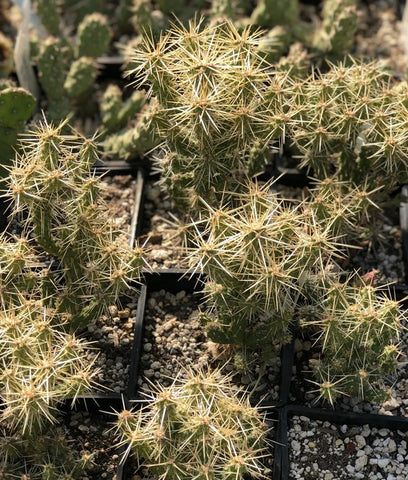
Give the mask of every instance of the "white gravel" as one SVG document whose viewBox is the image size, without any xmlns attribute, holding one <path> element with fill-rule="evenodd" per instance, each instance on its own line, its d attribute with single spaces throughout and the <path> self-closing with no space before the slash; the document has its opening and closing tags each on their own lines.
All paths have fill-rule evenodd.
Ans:
<svg viewBox="0 0 408 480">
<path fill-rule="evenodd" d="M 301 416 L 294 416 L 288 434 L 290 469 L 289 480 L 346 480 L 353 479 L 376 480 L 407 480 L 408 473 L 407 433 L 399 431 L 395 432 L 384 428 L 378 429 L 369 425 L 359 426 L 337 425 Z"/>
</svg>

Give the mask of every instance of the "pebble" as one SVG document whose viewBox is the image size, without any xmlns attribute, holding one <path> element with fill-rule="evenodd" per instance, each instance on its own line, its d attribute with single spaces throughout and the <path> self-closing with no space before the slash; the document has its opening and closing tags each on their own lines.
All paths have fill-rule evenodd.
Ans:
<svg viewBox="0 0 408 480">
<path fill-rule="evenodd" d="M 368 461 L 368 456 L 364 454 L 363 456 L 357 457 L 355 464 L 355 469 L 358 471 L 360 471 L 367 465 Z"/>
</svg>

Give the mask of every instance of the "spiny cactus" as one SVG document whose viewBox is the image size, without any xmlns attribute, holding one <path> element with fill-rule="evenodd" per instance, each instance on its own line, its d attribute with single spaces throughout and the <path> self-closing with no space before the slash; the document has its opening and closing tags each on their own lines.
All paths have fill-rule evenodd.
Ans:
<svg viewBox="0 0 408 480">
<path fill-rule="evenodd" d="M 160 117 L 160 110 L 155 100 L 152 100 L 143 108 L 133 121 L 131 121 L 127 127 L 120 130 L 116 133 L 112 133 L 106 137 L 103 143 L 104 151 L 110 156 L 116 157 L 129 160 L 135 157 L 140 157 L 146 154 L 156 147 L 161 142 L 160 138 L 156 132 L 156 122 L 158 117 Z M 146 96 L 138 92 L 128 101 L 132 102 L 121 107 L 125 109 L 129 108 L 136 110 L 142 102 L 146 102 Z M 120 110 L 127 115 L 128 110 Z"/>
<path fill-rule="evenodd" d="M 73 325 L 85 325 L 89 319 L 101 312 L 102 308 L 114 301 L 123 290 L 128 288 L 131 280 L 137 279 L 144 263 L 141 248 L 133 249 L 124 242 L 122 234 L 108 218 L 100 194 L 98 179 L 91 175 L 90 169 L 98 157 L 96 143 L 80 136 L 73 131 L 68 136 L 61 133 L 66 124 L 62 123 L 55 127 L 44 122 L 28 134 L 22 144 L 22 153 L 18 156 L 16 167 L 11 171 L 9 195 L 15 202 L 14 215 L 26 210 L 27 229 L 32 229 L 37 243 L 48 254 L 56 258 L 61 264 L 61 275 L 65 284 L 52 275 L 48 285 L 50 299 L 54 298 L 51 291 L 56 292 L 56 303 L 52 306 L 59 311 L 71 313 Z"/>
<path fill-rule="evenodd" d="M 391 86 L 389 74 L 384 71 L 375 63 L 365 64 L 354 61 L 351 66 L 333 65 L 327 73 L 314 76 L 305 83 L 294 100 L 298 106 L 302 105 L 291 126 L 290 136 L 301 152 L 301 165 L 312 168 L 315 176 L 322 178 L 334 175 L 339 179 L 362 185 L 371 190 L 383 186 L 390 191 L 396 183 L 406 181 L 408 174 L 408 142 L 406 89 Z"/>
<path fill-rule="evenodd" d="M 159 386 L 147 394 L 150 404 L 140 410 L 133 412 L 126 410 L 118 414 L 117 429 L 122 436 L 122 441 L 154 475 L 163 480 L 185 480 L 190 479 L 231 480 L 248 476 L 252 478 L 268 478 L 260 459 L 266 456 L 266 437 L 268 429 L 264 417 L 257 408 L 251 407 L 243 392 L 233 388 L 228 377 L 221 376 L 220 372 L 188 372 L 188 380 L 176 380 L 169 388 Z"/>
<path fill-rule="evenodd" d="M 322 15 L 322 25 L 316 32 L 313 39 L 313 43 L 315 47 L 324 52 L 329 52 L 333 55 L 342 55 L 347 54 L 351 50 L 354 43 L 354 38 L 357 28 L 358 17 L 357 10 L 358 0 L 325 0 L 323 4 Z"/>
<path fill-rule="evenodd" d="M 141 83 L 150 86 L 150 92 L 157 100 L 162 112 L 156 130 L 166 142 L 166 149 L 181 166 L 178 170 L 176 163 L 167 169 L 170 175 L 178 176 L 188 171 L 192 173 L 189 185 L 191 198 L 201 195 L 207 198 L 237 185 L 234 175 L 238 178 L 247 172 L 246 159 L 254 145 L 264 144 L 266 147 L 271 140 L 281 138 L 285 129 L 277 113 L 284 107 L 279 106 L 276 112 L 268 109 L 271 104 L 278 104 L 277 94 L 270 86 L 275 77 L 268 69 L 269 65 L 259 54 L 257 47 L 260 33 L 247 28 L 240 34 L 230 21 L 211 27 L 204 27 L 202 19 L 198 22 L 191 21 L 188 27 L 176 26 L 157 40 L 146 38 L 141 48 L 135 50 L 133 60 L 137 65 L 133 72 Z"/>
<path fill-rule="evenodd" d="M 35 106 L 35 99 L 26 89 L 9 86 L 6 82 L 0 83 L 0 183 L 1 185 L 8 174 L 8 169 L 11 167 L 14 156 L 14 150 L 17 146 L 17 135 L 22 132 L 26 121 L 32 116 Z"/>
<path fill-rule="evenodd" d="M 71 334 L 64 333 L 62 329 L 68 324 L 64 316 L 43 305 L 43 301 L 21 295 L 18 302 L 16 298 L 10 307 L 3 306 L 0 318 L 0 335 L 2 339 L 0 354 L 2 369 L 0 378 L 2 403 L 4 407 L 1 412 L 1 421 L 7 423 L 13 431 L 19 431 L 22 435 L 33 436 L 40 434 L 48 424 L 54 422 L 58 403 L 63 400 L 74 398 L 80 393 L 90 388 L 93 376 L 96 372 L 91 362 L 86 361 L 84 349 L 86 344 Z"/>
<path fill-rule="evenodd" d="M 322 357 L 315 373 L 321 396 L 332 403 L 341 394 L 352 395 L 372 401 L 382 401 L 390 395 L 383 381 L 384 377 L 394 372 L 397 366 L 400 353 L 398 343 L 403 321 L 405 317 L 397 302 L 390 299 L 376 288 L 360 280 L 350 279 L 343 284 L 335 283 L 328 285 L 326 293 L 316 307 L 313 316 L 304 321 L 304 326 L 308 327 L 312 326 L 322 350 Z"/>
<path fill-rule="evenodd" d="M 257 25 L 264 27 L 271 27 L 277 25 L 287 25 L 292 26 L 299 22 L 299 7 L 298 0 L 276 0 L 272 1 L 268 0 L 259 0 L 258 3 L 251 16 L 251 23 Z"/>
<path fill-rule="evenodd" d="M 320 221 L 306 210 L 302 211 L 302 205 L 291 205 L 269 192 L 270 184 L 260 188 L 257 184 L 249 184 L 243 193 L 234 195 L 232 205 L 217 208 L 206 205 L 208 209 L 207 217 L 203 212 L 201 220 L 194 223 L 196 233 L 191 236 L 192 249 L 190 257 L 192 267 L 204 272 L 208 278 L 205 290 L 210 300 L 209 309 L 202 315 L 209 337 L 216 342 L 234 344 L 242 349 L 260 350 L 266 358 L 272 351 L 276 342 L 287 342 L 290 338 L 289 327 L 293 321 L 297 303 L 303 297 L 305 285 L 309 275 L 323 270 L 333 257 L 340 255 L 339 239 L 331 230 L 330 220 Z"/>
<path fill-rule="evenodd" d="M 16 433 L 12 433 L 4 424 L 0 436 L 0 478 L 10 479 L 14 478 L 36 480 L 73 479 L 81 480 L 86 474 L 86 469 L 91 461 L 90 455 L 84 454 L 78 459 L 67 442 L 65 433 L 61 427 L 49 427 L 46 434 L 32 438 L 25 438 Z"/>
</svg>

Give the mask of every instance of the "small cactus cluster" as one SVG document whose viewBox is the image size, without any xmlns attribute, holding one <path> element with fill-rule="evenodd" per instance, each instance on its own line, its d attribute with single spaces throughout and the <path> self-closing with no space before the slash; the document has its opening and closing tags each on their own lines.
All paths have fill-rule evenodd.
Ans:
<svg viewBox="0 0 408 480">
<path fill-rule="evenodd" d="M 325 296 L 309 317 L 303 316 L 305 326 L 313 328 L 318 342 L 322 349 L 322 357 L 315 369 L 315 374 L 319 388 L 320 395 L 331 403 L 342 394 L 352 395 L 369 401 L 380 402 L 389 397 L 389 392 L 383 381 L 384 377 L 396 371 L 400 354 L 398 345 L 402 322 L 404 316 L 400 310 L 398 302 L 388 299 L 384 292 L 369 284 L 364 284 L 361 278 L 357 284 L 354 277 L 342 284 L 334 282 L 328 286 Z"/>
<path fill-rule="evenodd" d="M 66 135 L 61 133 L 66 123 L 61 123 L 56 127 L 45 122 L 30 132 L 22 144 L 22 153 L 18 156 L 16 168 L 11 171 L 9 195 L 14 201 L 14 215 L 24 211 L 27 231 L 32 231 L 36 242 L 45 253 L 54 257 L 58 265 L 55 273 L 51 268 L 42 282 L 45 296 L 57 311 L 70 313 L 72 326 L 85 326 L 89 319 L 99 314 L 104 307 L 116 299 L 120 293 L 129 288 L 129 282 L 137 279 L 144 264 L 142 252 L 139 247 L 133 248 L 124 241 L 122 233 L 106 215 L 106 208 L 101 200 L 98 179 L 89 172 L 98 157 L 95 143 L 76 134 Z"/>
<path fill-rule="evenodd" d="M 266 478 L 261 460 L 266 454 L 266 438 L 268 430 L 264 417 L 256 407 L 251 407 L 247 399 L 241 391 L 234 389 L 227 377 L 223 377 L 217 372 L 188 372 L 187 380 L 177 380 L 168 388 L 157 386 L 154 391 L 148 393 L 149 405 L 135 412 L 125 410 L 118 414 L 117 429 L 122 436 L 123 442 L 154 475 L 162 480 L 187 480 L 191 479 L 224 480 L 232 480 L 249 476 L 253 478 Z"/>
<path fill-rule="evenodd" d="M 310 296 L 307 291 L 319 288 L 316 281 L 311 288 L 311 280 L 334 267 L 336 272 L 342 271 L 335 261 L 344 256 L 346 234 L 350 236 L 371 203 L 368 194 L 355 189 L 345 196 L 341 184 L 326 181 L 319 184 L 310 192 L 310 198 L 301 203 L 295 203 L 280 199 L 277 194 L 270 193 L 270 184 L 262 186 L 249 182 L 242 193 L 233 195 L 233 205 L 216 207 L 206 204 L 207 214 L 201 213 L 201 218 L 187 229 L 191 246 L 190 260 L 192 268 L 204 272 L 209 279 L 204 289 L 211 301 L 207 310 L 201 317 L 212 340 L 218 343 L 240 346 L 243 350 L 260 350 L 266 359 L 277 343 L 290 341 L 290 327 L 295 319 L 298 304 Z M 325 286 L 332 276 L 328 274 L 319 281 Z M 237 359 L 242 357 L 242 351 L 238 351 Z"/>
<path fill-rule="evenodd" d="M 2 184 L 8 173 L 8 168 L 12 166 L 14 155 L 14 150 L 17 146 L 17 135 L 22 132 L 26 121 L 32 116 L 35 106 L 35 99 L 28 91 L 22 88 L 11 86 L 9 82 L 5 81 L 0 81 L 0 184 Z"/>
<path fill-rule="evenodd" d="M 32 438 L 43 433 L 50 423 L 55 423 L 58 403 L 66 399 L 71 399 L 90 388 L 94 374 L 92 362 L 85 360 L 84 342 L 62 330 L 67 326 L 67 320 L 63 314 L 58 314 L 53 309 L 45 307 L 46 302 L 21 293 L 19 299 L 14 298 L 14 304 L 3 304 L 0 319 L 0 336 L 2 340 L 0 351 L 2 369 L 0 377 L 1 395 L 3 406 L 0 418 L 2 424 L 7 424 L 12 432 L 20 432 L 23 436 Z M 32 291 L 37 290 L 33 286 Z"/>
<path fill-rule="evenodd" d="M 327 73 L 316 75 L 305 82 L 294 100 L 299 109 L 290 128 L 290 136 L 300 153 L 300 164 L 312 169 L 315 176 L 322 178 L 334 175 L 340 180 L 344 180 L 371 189 L 383 187 L 390 191 L 397 183 L 406 181 L 408 177 L 408 140 L 407 107 L 408 89 L 405 81 L 392 87 L 390 76 L 376 63 L 366 64 L 355 62 L 348 67 L 343 64 L 333 65 Z"/>
<path fill-rule="evenodd" d="M 96 58 L 104 53 L 108 48 L 111 38 L 111 32 L 106 16 L 98 13 L 94 13 L 84 17 L 77 30 L 77 41 L 74 48 L 65 37 L 52 33 L 40 46 L 37 62 L 40 82 L 49 102 L 48 109 L 49 118 L 56 121 L 62 120 L 73 110 L 83 109 L 89 99 L 88 97 L 98 73 Z"/>
<path fill-rule="evenodd" d="M 108 217 L 105 206 L 100 197 L 100 186 L 96 177 L 91 174 L 91 168 L 97 159 L 97 149 L 95 143 L 80 136 L 73 130 L 68 134 L 61 134 L 66 122 L 54 127 L 45 121 L 29 132 L 21 142 L 21 151 L 16 157 L 16 166 L 10 171 L 8 196 L 14 201 L 12 216 L 19 218 L 22 230 L 16 238 L 6 232 L 0 240 L 0 360 L 2 367 L 0 378 L 0 393 L 3 406 L 0 416 L 3 435 L 0 439 L 0 468 L 7 474 L 29 472 L 31 478 L 82 478 L 90 457 L 75 458 L 69 447 L 52 435 L 59 435 L 52 425 L 57 422 L 58 407 L 61 402 L 74 399 L 95 384 L 93 380 L 97 370 L 85 351 L 90 345 L 76 336 L 75 329 L 82 328 L 125 290 L 132 288 L 130 282 L 137 279 L 143 264 L 142 251 L 127 244 L 123 234 Z M 11 441 L 15 448 L 9 451 L 6 447 Z"/>
<path fill-rule="evenodd" d="M 128 160 L 137 157 L 141 157 L 156 147 L 160 142 L 160 138 L 156 135 L 154 127 L 154 119 L 158 112 L 156 101 L 147 102 L 147 95 L 142 91 L 136 91 L 127 100 L 123 101 L 120 89 L 114 85 L 110 85 L 105 92 L 102 99 L 100 107 L 102 118 L 103 128 L 102 132 L 105 136 L 103 143 L 104 151 L 110 158 L 116 158 Z"/>
<path fill-rule="evenodd" d="M 46 480 L 61 479 L 80 480 L 86 477 L 86 470 L 92 461 L 92 455 L 84 453 L 80 457 L 71 450 L 64 431 L 62 427 L 51 427 L 43 435 L 29 438 L 16 434 L 12 434 L 8 428 L 3 424 L 0 435 L 0 477 L 6 479 L 37 480 Z"/>
</svg>

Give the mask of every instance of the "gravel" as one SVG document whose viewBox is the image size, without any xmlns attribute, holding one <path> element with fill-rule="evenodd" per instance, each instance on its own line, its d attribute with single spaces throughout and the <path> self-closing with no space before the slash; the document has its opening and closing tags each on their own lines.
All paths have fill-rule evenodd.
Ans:
<svg viewBox="0 0 408 480">
<path fill-rule="evenodd" d="M 145 185 L 145 198 L 143 214 L 142 232 L 139 238 L 140 245 L 145 243 L 149 250 L 147 256 L 147 261 L 152 268 L 187 268 L 188 264 L 177 227 L 177 219 L 182 217 L 180 214 L 157 184 L 149 180 Z"/>
<path fill-rule="evenodd" d="M 344 480 L 353 479 L 376 480 L 406 480 L 408 474 L 407 434 L 400 431 L 391 431 L 385 428 L 378 429 L 367 424 L 362 426 L 336 425 L 327 421 L 313 420 L 303 416 L 294 416 L 288 432 L 290 471 L 289 480 Z"/>
<path fill-rule="evenodd" d="M 72 450 L 77 453 L 78 460 L 84 454 L 91 454 L 91 465 L 86 472 L 86 476 L 81 477 L 81 480 L 99 480 L 103 479 L 112 480 L 116 480 L 116 473 L 121 459 L 120 450 L 116 447 L 117 443 L 116 435 L 111 426 L 115 416 L 95 411 L 92 409 L 89 411 L 81 411 L 68 413 L 65 417 L 64 422 L 65 433 L 68 441 L 71 445 Z"/>
<path fill-rule="evenodd" d="M 114 305 L 109 308 L 108 314 L 103 315 L 88 325 L 87 330 L 83 336 L 87 341 L 92 342 L 92 348 L 87 349 L 87 358 L 90 362 L 95 360 L 95 367 L 99 370 L 94 380 L 102 389 L 120 393 L 125 392 L 128 386 L 131 350 L 134 337 L 134 327 L 136 318 L 137 306 L 137 297 L 133 297 L 119 309 Z"/>
</svg>

